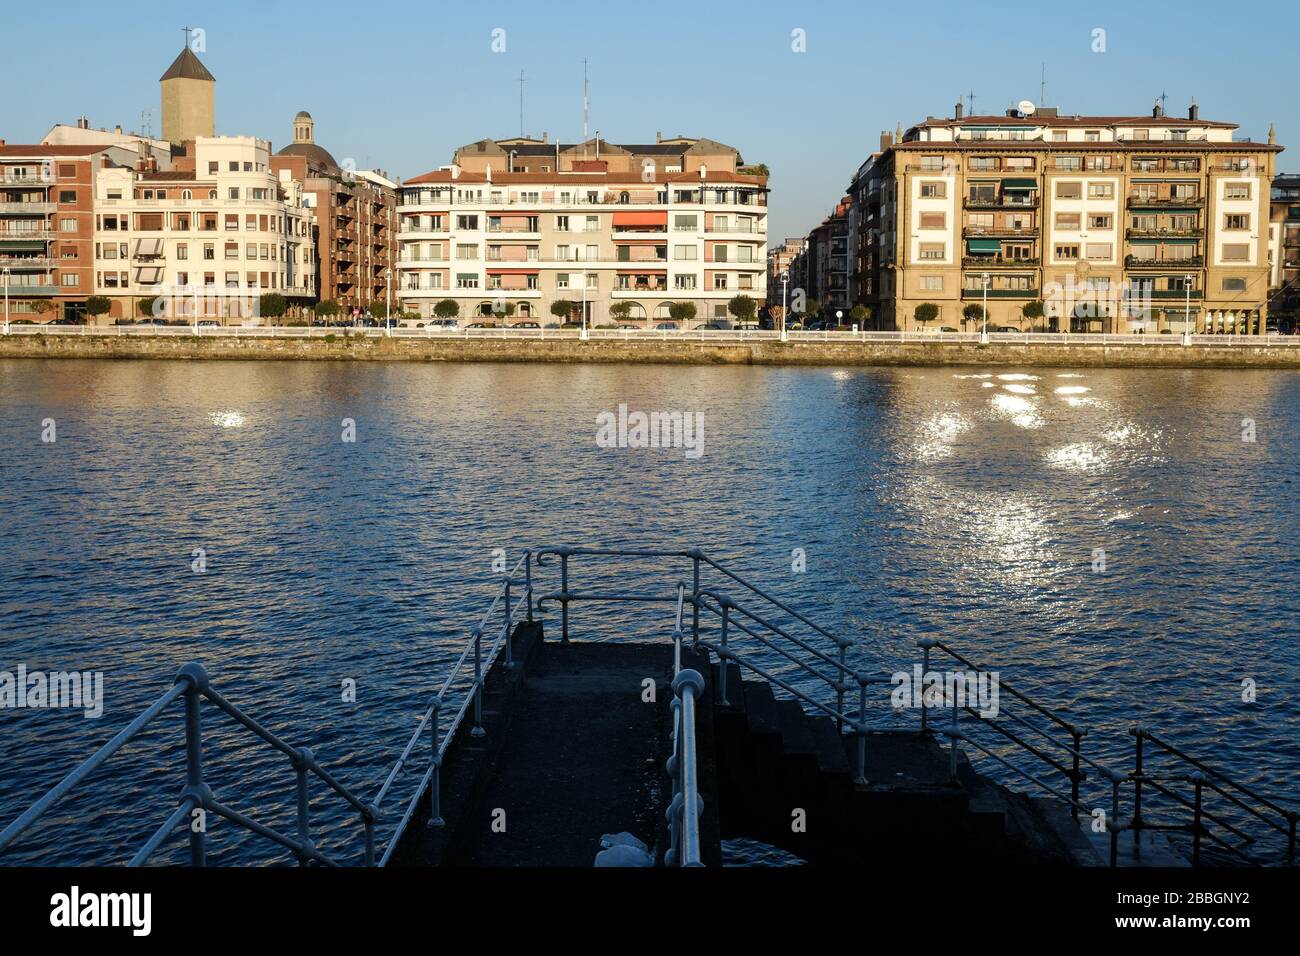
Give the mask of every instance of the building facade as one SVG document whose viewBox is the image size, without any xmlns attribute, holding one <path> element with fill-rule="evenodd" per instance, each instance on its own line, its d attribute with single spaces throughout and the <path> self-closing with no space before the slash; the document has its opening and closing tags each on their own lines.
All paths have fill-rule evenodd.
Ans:
<svg viewBox="0 0 1300 956">
<path fill-rule="evenodd" d="M 561 320 L 550 309 L 559 300 L 574 304 L 570 318 L 595 324 L 626 323 L 645 325 L 667 320 L 672 303 L 694 304 L 698 321 L 727 317 L 730 299 L 745 294 L 760 307 L 766 294 L 767 173 L 745 167 L 736 149 L 708 140 L 658 137 L 656 144 L 619 146 L 595 139 L 574 146 L 535 140 L 482 141 L 457 150 L 453 164 L 407 181 L 400 192 L 400 267 L 402 308 L 430 318 L 437 303 L 448 298 L 457 304 L 460 320 L 496 315 L 545 323 Z"/>
<path fill-rule="evenodd" d="M 1234 124 L 1201 120 L 1194 103 L 1185 118 L 1169 117 L 1158 104 L 1150 116 L 1064 117 L 1052 108 L 1008 110 L 1006 115 L 965 117 L 959 102 L 952 119 L 929 118 L 896 137 L 882 135 L 881 149 L 861 166 L 852 183 L 852 298 L 872 308 L 876 327 L 888 329 L 942 328 L 974 330 L 983 323 L 967 306 L 987 304 L 989 327 L 1062 331 L 1262 333 L 1266 327 L 1269 293 L 1269 193 L 1278 145 L 1233 139 Z M 926 302 L 938 307 L 937 318 L 918 323 L 915 309 Z M 1026 315 L 1026 303 L 1041 303 L 1044 316 Z"/>
<path fill-rule="evenodd" d="M 806 238 L 793 237 L 785 239 L 781 245 L 768 250 L 767 283 L 767 307 L 772 314 L 779 317 L 781 309 L 787 308 L 782 299 L 788 294 L 790 271 L 797 256 L 803 251 L 807 242 Z"/>
<path fill-rule="evenodd" d="M 278 293 L 292 305 L 304 305 L 316 297 L 314 216 L 299 181 L 270 169 L 271 143 L 251 137 L 201 137 L 189 145 L 191 152 L 168 171 L 159 171 L 145 149 L 134 167 L 103 168 L 96 176 L 94 202 L 94 285 L 96 293 L 109 299 L 112 310 L 98 321 L 105 323 L 154 315 L 177 319 L 211 319 L 227 325 L 261 322 L 257 302 L 263 294 Z M 153 308 L 159 296 L 165 304 Z"/>
<path fill-rule="evenodd" d="M 336 301 L 345 313 L 360 313 L 375 303 L 387 303 L 390 282 L 395 307 L 398 293 L 397 256 L 397 184 L 379 172 L 360 170 L 351 162 L 338 163 L 332 154 L 315 142 L 314 121 L 305 110 L 294 117 L 294 142 L 280 150 L 271 160 L 272 168 L 302 183 L 310 206 L 315 210 L 317 234 L 313 242 L 319 258 L 316 264 L 320 299 Z"/>
<path fill-rule="evenodd" d="M 93 202 L 94 185 L 104 149 L 97 146 L 8 145 L 0 139 L 0 286 L 6 286 L 10 318 L 37 323 L 84 316 L 87 297 L 94 293 Z"/>
<path fill-rule="evenodd" d="M 1280 332 L 1293 333 L 1300 327 L 1300 175 L 1288 174 L 1275 177 L 1272 187 L 1270 224 L 1269 228 L 1271 265 L 1270 284 L 1270 316 Z"/>
</svg>

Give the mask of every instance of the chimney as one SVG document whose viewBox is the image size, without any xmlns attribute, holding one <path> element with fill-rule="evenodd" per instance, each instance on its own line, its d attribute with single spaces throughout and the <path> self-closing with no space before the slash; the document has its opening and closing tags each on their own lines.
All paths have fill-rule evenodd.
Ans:
<svg viewBox="0 0 1300 956">
<path fill-rule="evenodd" d="M 541 139 L 541 142 L 544 144 L 548 142 L 548 131 L 543 131 Z"/>
<path fill-rule="evenodd" d="M 114 131 L 117 135 L 122 133 L 122 128 L 120 124 L 115 125 Z"/>
<path fill-rule="evenodd" d="M 656 135 L 656 142 L 657 144 L 662 142 L 662 132 L 657 130 Z"/>
<path fill-rule="evenodd" d="M 1157 99 L 1154 104 L 1152 111 L 1152 118 L 1159 118 L 1163 116 L 1163 108 L 1159 99 Z"/>
<path fill-rule="evenodd" d="M 955 119 L 959 120 L 963 119 L 964 111 L 963 103 L 960 97 L 959 98 L 955 105 Z"/>
<path fill-rule="evenodd" d="M 1193 96 L 1188 112 L 1188 120 L 1195 121 L 1199 119 L 1199 108 L 1194 97 Z"/>
<path fill-rule="evenodd" d="M 86 116 L 83 115 L 78 118 L 76 125 L 78 129 L 89 130 L 89 122 Z"/>
<path fill-rule="evenodd" d="M 891 147 L 892 143 L 890 135 L 887 131 L 881 131 L 880 136 L 880 152 L 885 152 Z"/>
</svg>

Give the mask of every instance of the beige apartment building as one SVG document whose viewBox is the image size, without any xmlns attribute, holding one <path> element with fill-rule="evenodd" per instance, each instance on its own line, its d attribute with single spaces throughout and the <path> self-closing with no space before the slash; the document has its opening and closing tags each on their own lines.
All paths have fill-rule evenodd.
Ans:
<svg viewBox="0 0 1300 956">
<path fill-rule="evenodd" d="M 255 305 L 261 294 L 282 294 L 291 305 L 305 305 L 316 296 L 313 211 L 306 202 L 302 183 L 270 168 L 271 143 L 251 137 L 201 137 L 187 145 L 189 152 L 169 170 L 160 172 L 145 147 L 134 167 L 101 168 L 94 181 L 94 291 L 110 300 L 112 308 L 100 323 L 149 316 L 153 298 L 164 297 L 166 318 L 213 319 L 224 324 L 254 324 L 260 321 Z"/>
<path fill-rule="evenodd" d="M 852 183 L 852 299 L 872 307 L 875 327 L 889 329 L 942 328 L 973 331 L 982 324 L 963 315 L 967 306 L 987 302 L 989 328 L 1108 332 L 1198 332 L 1258 334 L 1266 328 L 1269 293 L 1269 206 L 1277 144 L 1234 139 L 1235 124 L 1202 120 L 1194 103 L 1186 117 L 1169 117 L 1158 104 L 1148 116 L 1069 116 L 1024 102 L 1004 115 L 965 116 L 959 102 L 951 119 L 930 118 L 897 135 L 881 134 L 881 148 L 860 167 Z M 914 310 L 924 302 L 938 307 L 936 320 L 918 325 Z M 1030 302 L 1043 303 L 1045 316 L 1027 319 L 1023 308 Z"/>
<path fill-rule="evenodd" d="M 745 166 L 736 149 L 707 139 L 657 137 L 654 144 L 618 145 L 596 138 L 575 145 L 551 143 L 543 139 L 483 140 L 458 149 L 451 165 L 408 180 L 401 189 L 399 273 L 402 308 L 428 318 L 441 299 L 455 300 L 462 323 L 508 310 L 512 321 L 552 322 L 551 303 L 562 300 L 574 303 L 572 318 L 598 325 L 623 320 L 643 326 L 666 320 L 673 302 L 693 302 L 698 322 L 726 316 L 729 300 L 743 293 L 760 306 L 766 295 L 767 169 Z M 619 302 L 628 304 L 626 320 L 609 311 Z"/>
</svg>

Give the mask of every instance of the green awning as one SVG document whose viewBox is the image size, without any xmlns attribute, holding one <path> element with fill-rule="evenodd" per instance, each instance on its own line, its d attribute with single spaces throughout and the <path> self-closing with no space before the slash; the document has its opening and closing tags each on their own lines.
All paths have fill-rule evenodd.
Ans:
<svg viewBox="0 0 1300 956">
<path fill-rule="evenodd" d="M 1038 185 L 1037 180 L 1030 178 L 1014 178 L 1012 179 L 1006 179 L 1002 180 L 1002 185 L 1004 189 L 1037 189 Z"/>
<path fill-rule="evenodd" d="M 47 244 L 43 241 L 21 240 L 16 240 L 0 236 L 0 246 L 6 250 L 11 251 L 45 251 Z"/>
<path fill-rule="evenodd" d="M 1001 242 L 997 239 L 968 239 L 968 251 L 972 254 L 998 254 L 1001 250 Z"/>
</svg>

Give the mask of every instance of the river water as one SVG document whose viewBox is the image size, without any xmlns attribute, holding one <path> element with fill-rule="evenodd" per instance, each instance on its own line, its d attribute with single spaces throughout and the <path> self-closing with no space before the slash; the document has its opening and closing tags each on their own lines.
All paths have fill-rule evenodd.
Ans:
<svg viewBox="0 0 1300 956">
<path fill-rule="evenodd" d="M 699 547 L 858 642 L 855 659 L 868 668 L 910 669 L 918 636 L 937 637 L 1089 729 L 1086 751 L 1128 770 L 1135 722 L 1292 804 L 1300 765 L 1300 657 L 1296 637 L 1300 582 L 1297 464 L 1300 459 L 1300 374 L 1281 371 L 879 369 L 129 361 L 0 361 L 0 671 L 102 671 L 103 716 L 90 720 L 74 709 L 0 709 L 0 826 L 164 692 L 181 663 L 203 661 L 223 694 L 286 738 L 309 746 L 348 786 L 373 794 L 402 748 L 440 675 L 492 593 L 492 553 L 558 543 Z M 172 808 L 185 779 L 178 707 L 174 707 L 2 858 L 8 863 L 124 862 Z M 293 831 L 293 775 L 287 763 L 209 711 L 208 780 L 222 801 Z M 601 448 L 597 416 L 628 411 L 702 413 L 702 454 L 682 448 Z M 666 607 L 575 608 L 574 639 L 668 639 Z M 216 863 L 286 861 L 266 843 L 214 822 L 208 845 Z M 355 855 L 360 828 L 319 790 L 312 810 L 325 846 Z M 666 589 L 687 570 L 625 565 L 624 584 Z M 409 797 L 419 772 L 399 777 L 392 806 Z M 179 836 L 158 853 L 157 863 L 186 858 Z"/>
</svg>

